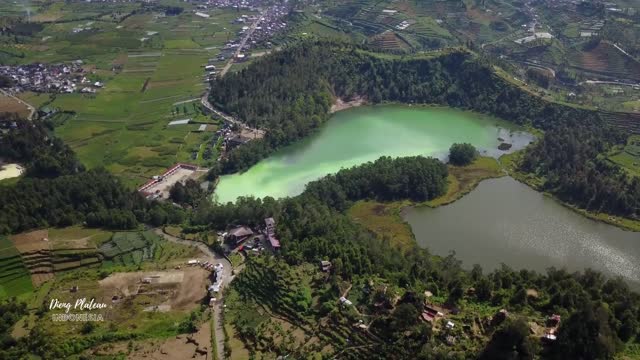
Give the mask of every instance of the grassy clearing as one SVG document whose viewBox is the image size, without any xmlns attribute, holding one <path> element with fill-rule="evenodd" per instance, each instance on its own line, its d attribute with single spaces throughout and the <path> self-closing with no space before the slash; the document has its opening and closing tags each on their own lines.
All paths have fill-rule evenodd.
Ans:
<svg viewBox="0 0 640 360">
<path fill-rule="evenodd" d="M 372 201 L 358 201 L 348 210 L 348 214 L 353 220 L 382 237 L 388 239 L 391 243 L 404 249 L 410 249 L 414 242 L 414 238 L 410 225 L 403 221 L 400 215 L 401 209 L 407 205 L 403 202 L 383 203 Z"/>
<path fill-rule="evenodd" d="M 54 248 L 73 248 L 79 241 L 91 247 L 96 247 L 109 240 L 114 233 L 100 229 L 86 228 L 79 226 L 72 226 L 74 227 L 60 228 L 50 228 L 48 234 L 49 240 L 53 245 Z"/>
<path fill-rule="evenodd" d="M 633 135 L 635 136 L 630 136 L 625 147 L 621 149 L 616 150 L 610 154 L 609 153 L 608 159 L 612 162 L 621 166 L 630 174 L 634 176 L 640 176 L 640 135 Z"/>
<path fill-rule="evenodd" d="M 241 255 L 237 253 L 233 253 L 231 254 L 230 254 L 229 258 L 231 261 L 233 267 L 237 267 L 243 263 L 244 261 L 244 257 Z"/>
</svg>

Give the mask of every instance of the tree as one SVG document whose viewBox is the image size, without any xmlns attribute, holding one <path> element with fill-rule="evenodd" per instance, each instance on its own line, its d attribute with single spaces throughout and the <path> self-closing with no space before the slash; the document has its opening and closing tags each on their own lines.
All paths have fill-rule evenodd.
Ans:
<svg viewBox="0 0 640 360">
<path fill-rule="evenodd" d="M 521 318 L 516 320 L 507 320 L 493 335 L 490 341 L 480 356 L 478 360 L 526 360 L 533 359 L 537 351 L 537 346 L 529 336 L 529 328 L 526 321 Z"/>
<path fill-rule="evenodd" d="M 559 332 L 557 340 L 554 344 L 553 349 L 554 358 L 561 359 L 578 359 L 589 360 L 612 359 L 617 350 L 622 344 L 610 326 L 610 315 L 608 309 L 601 304 L 594 304 L 588 303 L 583 305 L 583 309 L 571 315 L 566 321 L 562 322 Z"/>
<path fill-rule="evenodd" d="M 397 306 L 392 316 L 392 326 L 395 331 L 403 331 L 416 324 L 418 321 L 419 312 L 415 305 L 411 303 L 404 303 Z"/>
<path fill-rule="evenodd" d="M 449 162 L 454 165 L 458 166 L 462 166 L 470 164 L 475 158 L 477 154 L 477 152 L 474 146 L 468 143 L 455 143 L 450 147 L 449 158 Z"/>
<path fill-rule="evenodd" d="M 475 289 L 475 294 L 478 300 L 483 301 L 487 301 L 491 299 L 492 289 L 493 288 L 492 284 L 486 277 L 482 277 L 476 284 Z"/>
</svg>

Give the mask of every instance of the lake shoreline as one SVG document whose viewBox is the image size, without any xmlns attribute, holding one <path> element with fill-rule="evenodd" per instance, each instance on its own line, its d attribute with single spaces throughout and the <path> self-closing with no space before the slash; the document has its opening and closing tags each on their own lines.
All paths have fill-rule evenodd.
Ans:
<svg viewBox="0 0 640 360">
<path fill-rule="evenodd" d="M 640 251 L 636 233 L 588 217 L 545 193 L 536 190 L 510 176 L 481 182 L 477 189 L 457 202 L 436 209 L 416 204 L 405 203 L 396 221 L 404 221 L 415 235 L 415 246 L 428 249 L 434 255 L 445 256 L 453 250 L 468 268 L 476 263 L 489 270 L 494 269 L 502 262 L 515 269 L 525 268 L 543 272 L 549 267 L 564 268 L 571 272 L 591 268 L 603 273 L 610 279 L 621 275 L 632 287 L 640 286 Z"/>
<path fill-rule="evenodd" d="M 366 100 L 363 97 L 357 96 L 353 99 L 348 101 L 344 101 L 344 100 L 338 97 L 335 100 L 329 111 L 329 114 L 333 114 L 339 111 L 347 110 L 348 109 L 362 106 L 368 104 Z"/>
</svg>

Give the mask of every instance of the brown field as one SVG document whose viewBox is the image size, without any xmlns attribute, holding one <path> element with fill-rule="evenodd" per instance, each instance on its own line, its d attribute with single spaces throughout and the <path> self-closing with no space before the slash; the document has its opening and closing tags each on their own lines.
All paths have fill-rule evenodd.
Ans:
<svg viewBox="0 0 640 360">
<path fill-rule="evenodd" d="M 31 277 L 32 281 L 34 287 L 38 287 L 43 283 L 49 280 L 54 278 L 54 274 L 52 272 L 48 272 L 46 273 L 32 273 Z"/>
<path fill-rule="evenodd" d="M 54 270 L 52 266 L 50 254 L 51 246 L 50 241 L 44 241 L 43 239 L 48 239 L 48 229 L 43 229 L 24 233 L 11 236 L 10 239 L 21 254 L 31 274 L 31 278 L 32 282 L 35 287 L 40 286 L 41 284 L 54 277 Z"/>
<path fill-rule="evenodd" d="M 588 51 L 581 51 L 575 58 L 575 66 L 587 70 L 604 73 L 616 74 L 630 78 L 636 79 L 640 79 L 640 63 L 626 56 L 613 46 L 605 42 L 602 42 L 594 48 Z"/>
<path fill-rule="evenodd" d="M 14 235 L 10 237 L 11 240 L 20 253 L 25 253 L 37 251 L 42 250 L 50 250 L 50 245 L 49 241 L 45 241 L 42 239 L 48 239 L 48 230 L 37 230 L 25 233 Z"/>
<path fill-rule="evenodd" d="M 373 46 L 383 50 L 407 50 L 411 48 L 411 45 L 397 35 L 395 32 L 388 30 L 380 34 L 371 37 L 369 41 L 371 44 Z"/>
<path fill-rule="evenodd" d="M 98 282 L 108 297 L 114 296 L 122 296 L 127 297 L 141 295 L 141 294 L 150 295 L 155 297 L 154 301 L 155 305 L 169 305 L 167 309 L 176 310 L 187 310 L 192 309 L 200 304 L 207 294 L 206 287 L 210 273 L 202 268 L 195 267 L 177 271 L 162 271 L 146 272 L 116 273 Z M 142 283 L 142 278 L 151 278 L 151 284 L 145 284 Z"/>
<path fill-rule="evenodd" d="M 170 339 L 143 341 L 133 343 L 133 350 L 129 352 L 129 342 L 123 342 L 112 344 L 102 345 L 90 351 L 87 355 L 100 356 L 112 356 L 120 354 L 126 354 L 128 359 L 172 360 L 192 359 L 212 359 L 211 338 L 211 327 L 207 321 L 200 326 L 198 331 L 191 335 L 180 335 Z M 196 348 L 206 352 L 205 354 L 197 353 Z"/>
<path fill-rule="evenodd" d="M 14 99 L 10 97 L 0 93 L 0 112 L 4 112 L 17 113 L 22 117 L 27 117 L 30 112 L 28 108 L 24 105 Z"/>
</svg>

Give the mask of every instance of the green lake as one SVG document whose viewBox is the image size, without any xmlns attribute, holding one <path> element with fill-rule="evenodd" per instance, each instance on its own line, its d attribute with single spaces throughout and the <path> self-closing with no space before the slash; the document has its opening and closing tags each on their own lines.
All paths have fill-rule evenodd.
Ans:
<svg viewBox="0 0 640 360">
<path fill-rule="evenodd" d="M 285 148 L 240 174 L 222 176 L 213 198 L 219 202 L 233 201 L 241 196 L 270 197 L 278 198 L 297 195 L 302 192 L 307 183 L 328 174 L 385 156 L 396 157 L 422 155 L 445 159 L 450 146 L 457 142 L 472 143 L 484 155 L 497 157 L 508 152 L 496 149 L 502 140 L 513 145 L 510 151 L 521 149 L 533 140 L 533 136 L 509 123 L 486 115 L 442 107 L 384 105 L 360 107 L 338 112 L 317 132 L 303 141 Z"/>
</svg>

